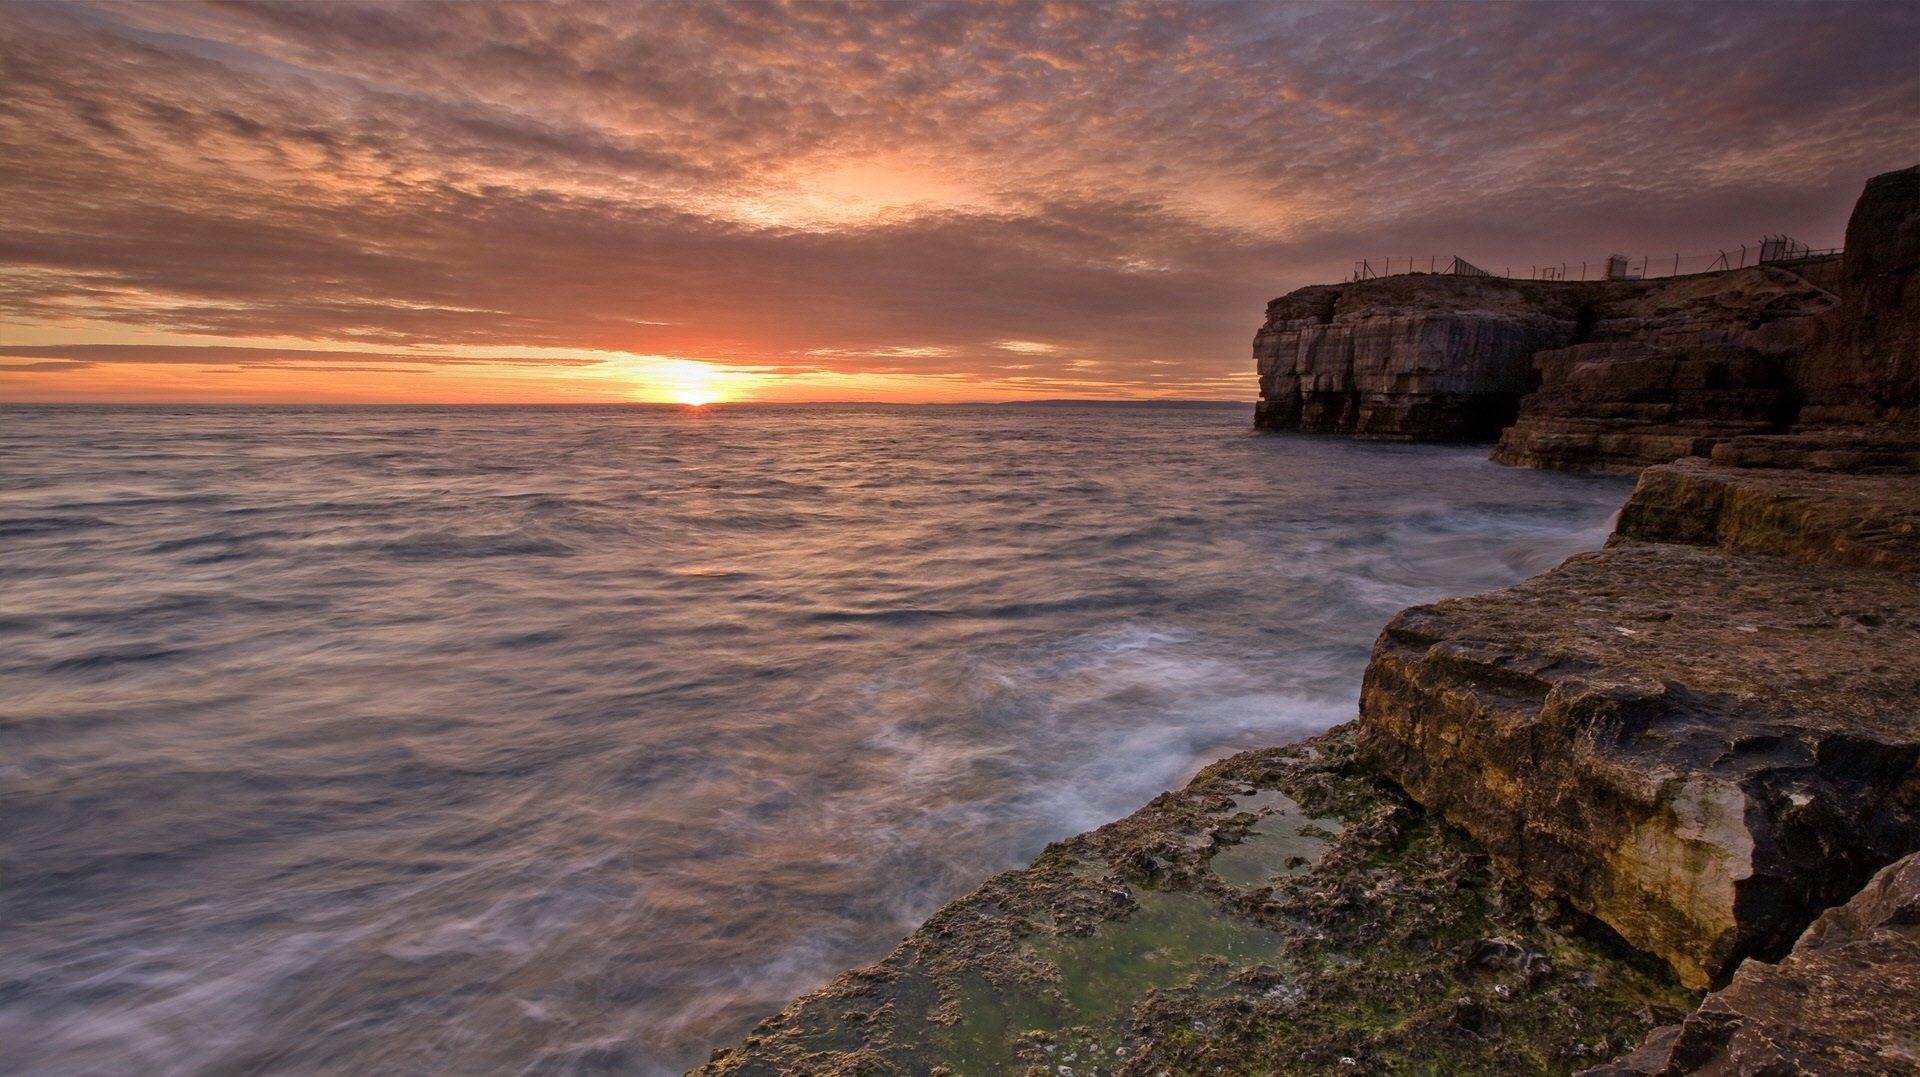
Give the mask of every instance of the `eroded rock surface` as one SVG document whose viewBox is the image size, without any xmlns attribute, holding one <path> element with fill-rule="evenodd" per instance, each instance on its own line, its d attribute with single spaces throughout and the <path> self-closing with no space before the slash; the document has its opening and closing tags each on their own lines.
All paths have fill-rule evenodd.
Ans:
<svg viewBox="0 0 1920 1077">
<path fill-rule="evenodd" d="M 1582 1077 L 1681 1077 L 1692 1073 L 1730 1077 L 1863 1077 L 1920 1074 L 1920 856 L 1910 856 L 1882 870 L 1848 904 L 1824 913 L 1778 965 L 1755 961 L 1743 965 L 1727 987 L 1712 994 L 1680 1025 L 1658 1029 L 1640 1049 L 1613 1063 L 1587 1071 Z"/>
<path fill-rule="evenodd" d="M 1658 962 L 1630 952 L 1600 926 L 1501 878 L 1469 840 L 1439 823 L 1353 761 L 1350 725 L 1302 745 L 1244 753 L 1209 767 L 1184 790 L 1162 795 L 1133 816 L 1051 847 L 1024 871 L 1004 873 L 941 910 L 882 962 L 844 975 L 757 1026 L 739 1047 L 717 1053 L 701 1074 L 1045 1074 L 1049 1076 L 1389 1072 L 1566 1073 L 1626 1050 L 1654 1025 L 1678 1020 L 1695 1002 Z"/>
<path fill-rule="evenodd" d="M 1816 316 L 1836 304 L 1835 296 L 1789 270 L 1768 266 L 1656 281 L 1540 282 L 1417 274 L 1299 290 L 1272 302 L 1253 346 L 1262 388 L 1255 424 L 1265 428 L 1412 440 L 1492 440 L 1520 416 L 1523 432 L 1501 450 L 1519 462 L 1568 467 L 1628 466 L 1709 445 L 1714 438 L 1778 428 L 1787 407 L 1785 358 L 1813 338 Z M 1648 429 L 1667 427 L 1669 442 L 1649 441 Z M 1603 450 L 1593 448 L 1601 436 L 1612 439 Z"/>
<path fill-rule="evenodd" d="M 1683 543 L 1900 572 L 1920 572 L 1920 467 L 1908 472 L 1890 464 L 1904 454 L 1888 449 L 1895 443 L 1881 440 L 1873 450 L 1859 445 L 1837 448 L 1801 447 L 1801 462 L 1844 460 L 1861 467 L 1863 458 L 1889 461 L 1888 467 L 1857 473 L 1782 467 L 1740 467 L 1729 463 L 1756 458 L 1783 463 L 1792 459 L 1798 438 L 1753 439 L 1717 450 L 1713 460 L 1691 459 L 1645 470 L 1618 521 L 1614 544 L 1635 541 Z M 1816 439 L 1814 446 L 1834 446 L 1832 439 Z M 1920 439 L 1915 439 L 1914 455 L 1920 458 Z"/>
<path fill-rule="evenodd" d="M 1534 386 L 1529 357 L 1572 337 L 1573 309 L 1540 302 L 1533 289 L 1514 282 L 1445 277 L 1393 279 L 1305 289 L 1273 302 L 1253 344 L 1262 394 L 1255 422 L 1266 428 L 1408 440 L 1490 440 L 1514 418 L 1520 398 Z"/>
<path fill-rule="evenodd" d="M 1538 390 L 1523 400 L 1517 422 L 1502 434 L 1492 458 L 1499 463 L 1559 469 L 1631 471 L 1650 464 L 1708 453 L 1716 444 L 1738 435 L 1784 430 L 1797 412 L 1798 400 L 1786 374 L 1791 358 L 1814 344 L 1823 328 L 1819 319 L 1839 302 L 1835 296 L 1792 270 L 1772 265 L 1655 282 L 1644 295 L 1614 299 L 1615 315 L 1593 323 L 1588 342 L 1537 354 L 1533 360 L 1541 378 Z"/>
<path fill-rule="evenodd" d="M 1920 577 L 1683 545 L 1631 544 L 1573 558 L 1560 568 L 1503 591 L 1408 609 L 1391 621 L 1376 646 L 1361 698 L 1361 752 L 1421 803 L 1467 829 L 1494 857 L 1543 893 L 1559 894 L 1670 963 L 1690 986 L 1717 984 L 1746 956 L 1779 957 L 1820 910 L 1844 901 L 1880 866 L 1920 846 L 1920 661 Z"/>
<path fill-rule="evenodd" d="M 1920 165 L 1870 178 L 1848 222 L 1841 286 L 1842 304 L 1829 319 L 1824 342 L 1796 361 L 1791 374 L 1806 403 L 1798 421 L 1809 425 L 1920 419 Z"/>
</svg>

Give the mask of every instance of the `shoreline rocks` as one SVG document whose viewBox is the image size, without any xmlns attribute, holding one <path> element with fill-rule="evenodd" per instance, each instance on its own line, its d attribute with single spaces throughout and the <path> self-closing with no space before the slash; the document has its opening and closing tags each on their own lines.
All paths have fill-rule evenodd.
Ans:
<svg viewBox="0 0 1920 1077">
<path fill-rule="evenodd" d="M 1893 1075 L 1920 1073 L 1920 853 L 1883 868 L 1848 904 L 1825 912 L 1780 963 L 1748 962 L 1725 989 L 1711 993 L 1683 1023 L 1655 1030 L 1641 1047 L 1612 1063 L 1584 1071 L 1580 1077 L 1674 1077 L 1694 1073 L 1738 1075 L 1808 1074 Z"/>
<path fill-rule="evenodd" d="M 705 1077 L 754 1074 L 1045 1074 L 1049 1077 L 1180 1074 L 1571 1071 L 1613 1057 L 1660 1024 L 1680 1021 L 1697 1001 L 1657 962 L 1635 953 L 1590 918 L 1537 896 L 1495 871 L 1471 839 L 1444 825 L 1355 761 L 1351 724 L 1298 745 L 1243 753 L 1208 767 L 1187 788 L 1164 794 L 1128 818 L 1049 847 L 1028 869 L 1002 874 L 939 911 L 886 958 L 795 1001 L 695 1072 Z"/>
<path fill-rule="evenodd" d="M 1688 546 L 1636 543 L 1586 555 L 1507 590 L 1410 609 L 1393 619 L 1377 644 L 1362 692 L 1360 753 L 1427 807 L 1466 829 L 1515 876 L 1604 920 L 1631 943 L 1668 960 L 1689 987 L 1717 985 L 1748 956 L 1779 957 L 1820 910 L 1845 900 L 1881 865 L 1920 846 L 1920 732 L 1909 703 L 1920 693 L 1920 576 L 1799 562 Z"/>
<path fill-rule="evenodd" d="M 1501 591 L 1411 608 L 1385 627 L 1365 676 L 1358 721 L 1302 744 L 1232 756 L 1127 818 L 1069 840 L 940 910 L 885 959 L 797 1000 L 698 1074 L 836 1074 L 1569 1073 L 1603 1076 L 1920 1074 L 1920 541 L 1920 167 L 1872 179 L 1850 222 L 1845 259 L 1648 282 L 1521 282 L 1419 275 L 1305 289 L 1273 301 L 1257 340 L 1263 428 L 1444 441 L 1501 436 L 1496 460 L 1552 468 L 1645 469 L 1607 547 Z"/>
</svg>

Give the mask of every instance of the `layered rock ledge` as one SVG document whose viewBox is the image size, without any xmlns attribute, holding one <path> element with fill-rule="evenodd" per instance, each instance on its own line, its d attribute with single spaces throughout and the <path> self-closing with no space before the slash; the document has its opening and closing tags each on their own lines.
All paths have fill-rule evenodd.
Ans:
<svg viewBox="0 0 1920 1077">
<path fill-rule="evenodd" d="M 1920 1010 L 1920 900 L 1911 855 L 1920 848 L 1920 436 L 1895 425 L 1785 437 L 1740 437 L 1714 448 L 1713 457 L 1646 469 L 1607 548 L 1503 591 L 1414 608 L 1399 615 L 1381 636 L 1363 688 L 1360 752 L 1426 806 L 1474 835 L 1507 872 L 1606 921 L 1637 947 L 1665 958 L 1688 985 L 1720 987 L 1696 1013 L 1593 1077 L 1920 1073 L 1912 1020 Z M 1876 1013 L 1909 1024 L 1876 1026 Z"/>
<path fill-rule="evenodd" d="M 1920 845 L 1920 728 L 1911 709 L 1920 689 L 1920 576 L 1805 563 L 1680 545 L 1634 544 L 1574 558 L 1558 569 L 1501 592 L 1405 610 L 1384 631 L 1362 689 L 1361 751 L 1420 802 L 1469 830 L 1510 872 L 1606 921 L 1637 947 L 1663 956 L 1691 987 L 1719 983 L 1746 956 L 1780 956 L 1818 912 L 1851 896 L 1877 868 Z"/>
</svg>

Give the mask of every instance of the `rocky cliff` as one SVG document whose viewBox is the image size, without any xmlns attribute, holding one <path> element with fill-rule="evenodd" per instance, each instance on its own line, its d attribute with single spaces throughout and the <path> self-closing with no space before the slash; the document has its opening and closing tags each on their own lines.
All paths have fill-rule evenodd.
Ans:
<svg viewBox="0 0 1920 1077">
<path fill-rule="evenodd" d="M 1516 422 L 1502 433 L 1493 455 L 1495 462 L 1571 470 L 1628 470 L 1706 452 L 1729 437 L 1788 429 L 1799 401 L 1787 371 L 1794 357 L 1819 342 L 1824 317 L 1840 300 L 1797 273 L 1774 265 L 1664 281 L 1644 294 L 1615 302 L 1616 316 L 1597 320 L 1585 342 L 1536 354 L 1531 362 L 1539 377 L 1537 389 L 1522 401 Z"/>
<path fill-rule="evenodd" d="M 1509 455 L 1535 451 L 1559 466 L 1623 464 L 1647 455 L 1684 456 L 1700 439 L 1779 428 L 1786 417 L 1788 357 L 1817 338 L 1817 316 L 1839 303 L 1836 297 L 1789 270 L 1771 266 L 1650 282 L 1539 282 L 1420 274 L 1305 289 L 1274 301 L 1253 345 L 1262 388 L 1255 422 L 1264 428 L 1407 440 L 1493 440 L 1519 420 L 1534 437 Z M 1631 442 L 1656 430 L 1681 451 L 1666 455 L 1667 443 L 1638 449 Z M 1612 448 L 1587 460 L 1581 447 L 1611 439 Z M 1562 415 L 1579 421 L 1564 431 L 1540 420 Z"/>
<path fill-rule="evenodd" d="M 1920 166 L 1871 178 L 1849 219 L 1840 288 L 1842 304 L 1824 323 L 1822 343 L 1792 364 L 1792 380 L 1806 401 L 1798 421 L 1811 425 L 1920 420 Z"/>
<path fill-rule="evenodd" d="M 1869 180 L 1849 223 L 1845 255 L 1649 281 L 1540 282 L 1418 274 L 1303 289 L 1273 301 L 1253 344 L 1261 391 L 1255 421 L 1260 427 L 1407 440 L 1495 440 L 1494 460 L 1522 466 L 1626 471 L 1708 452 L 1736 436 L 1871 422 L 1920 423 L 1920 170 L 1919 166 Z"/>
<path fill-rule="evenodd" d="M 1571 341 L 1578 313 L 1572 296 L 1556 297 L 1533 282 L 1423 275 L 1311 288 L 1274 300 L 1253 345 L 1262 388 L 1255 422 L 1265 428 L 1412 440 L 1488 440 L 1512 422 L 1520 400 L 1533 387 L 1532 354 Z"/>
<path fill-rule="evenodd" d="M 884 960 L 798 1000 L 701 1068 L 702 1074 L 924 1074 L 1583 1073 L 1588 1077 L 1920 1074 L 1920 505 L 1920 247 L 1920 168 L 1874 179 L 1852 220 L 1844 264 L 1601 285 L 1407 278 L 1304 290 L 1274 302 L 1260 336 L 1264 426 L 1398 437 L 1468 438 L 1517 409 L 1500 451 L 1513 462 L 1598 467 L 1689 457 L 1645 469 L 1608 546 L 1506 590 L 1407 609 L 1381 632 L 1362 686 L 1359 720 L 1309 742 L 1225 759 L 1128 818 L 1065 842 L 942 909 Z"/>
</svg>

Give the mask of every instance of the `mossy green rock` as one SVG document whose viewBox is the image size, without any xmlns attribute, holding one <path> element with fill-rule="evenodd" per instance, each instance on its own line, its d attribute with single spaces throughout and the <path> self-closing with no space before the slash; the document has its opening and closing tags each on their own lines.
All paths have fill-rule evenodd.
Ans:
<svg viewBox="0 0 1920 1077">
<path fill-rule="evenodd" d="M 1567 1073 L 1613 1056 L 1660 1022 L 1678 1020 L 1696 1001 L 1658 963 L 1630 951 L 1600 925 L 1499 876 L 1470 840 L 1428 815 L 1353 761 L 1351 726 L 1304 744 L 1244 753 L 1208 768 L 1185 789 L 1163 795 L 1131 817 L 1053 846 L 1024 871 L 1005 873 L 939 911 L 882 962 L 846 974 L 763 1022 L 736 1048 L 718 1052 L 701 1074 L 1046 1074 L 1056 1077 L 1169 1073 Z"/>
</svg>

